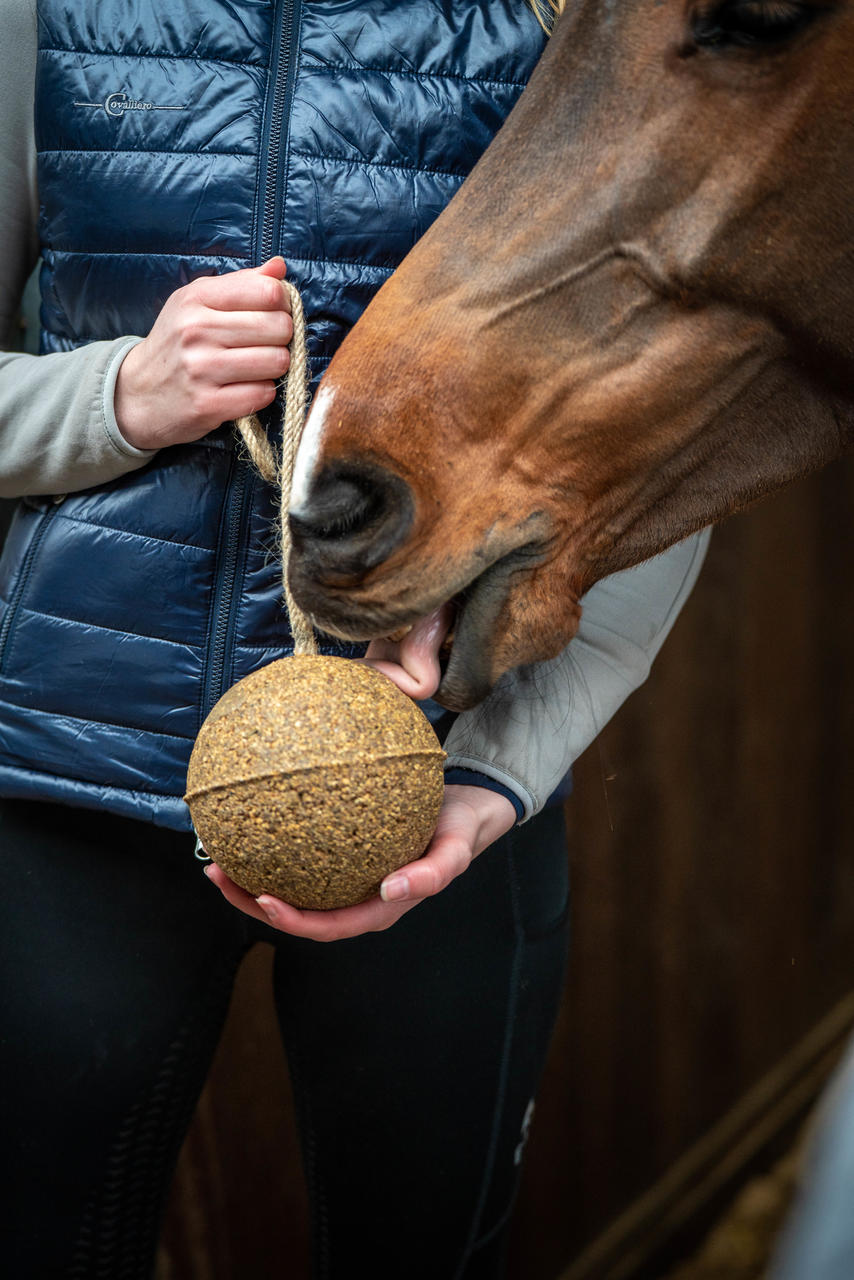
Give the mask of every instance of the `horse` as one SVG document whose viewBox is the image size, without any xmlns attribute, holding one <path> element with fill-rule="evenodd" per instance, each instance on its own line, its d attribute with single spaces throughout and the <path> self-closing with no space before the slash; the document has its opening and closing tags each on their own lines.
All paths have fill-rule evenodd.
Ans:
<svg viewBox="0 0 854 1280">
<path fill-rule="evenodd" d="M 854 387 L 854 0 L 570 0 L 560 18 L 519 102 L 455 197 L 376 296 L 334 357 L 315 397 L 298 455 L 291 502 L 291 591 L 322 630 L 359 641 L 392 632 L 450 600 L 457 608 L 453 642 L 437 698 L 453 711 L 475 705 L 507 669 L 553 657 L 569 643 L 579 623 L 579 599 L 599 578 L 647 558 L 835 457 L 852 445 Z"/>
</svg>

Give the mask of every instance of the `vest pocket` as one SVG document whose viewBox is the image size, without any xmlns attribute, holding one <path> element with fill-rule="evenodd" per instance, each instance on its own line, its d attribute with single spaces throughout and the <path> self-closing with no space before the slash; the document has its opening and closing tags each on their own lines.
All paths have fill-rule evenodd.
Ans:
<svg viewBox="0 0 854 1280">
<path fill-rule="evenodd" d="M 11 536 L 6 549 L 19 557 L 17 569 L 12 571 L 11 583 L 5 611 L 0 622 L 0 674 L 5 672 L 15 633 L 17 619 L 31 574 L 37 561 L 40 547 L 52 520 L 57 513 L 62 499 L 47 500 L 45 507 L 36 507 L 32 501 L 23 500 L 23 513 L 20 509 L 15 519 L 34 517 L 28 540 L 24 538 L 21 546 L 14 548 Z"/>
</svg>

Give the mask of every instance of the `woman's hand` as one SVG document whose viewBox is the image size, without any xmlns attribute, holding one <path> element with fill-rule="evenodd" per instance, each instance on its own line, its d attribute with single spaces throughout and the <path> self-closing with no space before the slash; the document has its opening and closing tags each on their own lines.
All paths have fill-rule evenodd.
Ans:
<svg viewBox="0 0 854 1280">
<path fill-rule="evenodd" d="M 383 639 L 371 641 L 363 662 L 386 674 L 411 699 L 422 700 L 432 697 L 441 681 L 439 652 L 453 622 L 453 607 L 446 604 L 415 623 L 400 640 Z"/>
<path fill-rule="evenodd" d="M 174 292 L 165 303 L 148 336 L 130 350 L 119 368 L 114 400 L 116 420 L 123 437 L 137 449 L 154 449 L 195 440 L 227 421 L 259 410 L 274 401 L 277 381 L 288 371 L 290 356 L 287 348 L 293 334 L 289 297 L 282 283 L 286 269 L 284 260 L 277 256 L 261 266 L 198 279 Z"/>
<path fill-rule="evenodd" d="M 438 893 L 469 867 L 473 859 L 515 824 L 516 810 L 506 797 L 477 786 L 450 785 L 445 788 L 445 795 L 436 830 L 424 856 L 386 877 L 381 886 L 381 895 L 355 906 L 325 911 L 302 911 L 270 895 L 261 895 L 256 899 L 233 883 L 218 866 L 212 864 L 205 869 L 207 875 L 232 905 L 286 933 L 319 941 L 332 941 L 387 929 L 420 902 Z"/>
</svg>

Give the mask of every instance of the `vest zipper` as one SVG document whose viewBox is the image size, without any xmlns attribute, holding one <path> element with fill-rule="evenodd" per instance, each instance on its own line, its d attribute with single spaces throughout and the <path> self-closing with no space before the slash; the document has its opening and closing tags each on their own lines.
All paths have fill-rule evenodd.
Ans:
<svg viewBox="0 0 854 1280">
<path fill-rule="evenodd" d="M 0 632 L 0 672 L 4 669 L 6 653 L 27 584 L 40 546 L 49 527 L 59 508 L 60 502 L 54 499 L 52 503 L 43 513 L 25 554 Z"/>
<path fill-rule="evenodd" d="M 235 454 L 227 481 L 228 493 L 223 519 L 225 529 L 218 560 L 212 607 L 214 627 L 210 644 L 202 704 L 202 717 L 206 716 L 226 690 L 237 609 L 236 589 L 242 534 L 248 512 L 252 486 L 248 463 L 242 454 Z M 262 135 L 263 170 L 261 183 L 262 199 L 258 241 L 259 263 L 271 258 L 277 239 L 285 192 L 280 187 L 288 110 L 293 91 L 295 64 L 292 54 L 298 14 L 298 0 L 281 0 L 277 16 L 277 38 L 271 59 L 272 92 L 267 120 Z"/>
<path fill-rule="evenodd" d="M 281 180 L 284 157 L 283 141 L 286 136 L 286 122 L 294 87 L 296 63 L 293 53 L 299 17 L 299 0 L 281 0 L 278 9 L 278 38 L 271 61 L 272 98 L 263 136 L 265 163 L 261 183 L 262 199 L 260 212 L 259 263 L 270 259 L 278 245 L 281 214 L 285 201 L 287 182 Z"/>
<path fill-rule="evenodd" d="M 224 531 L 217 563 L 217 570 L 211 606 L 214 627 L 209 647 L 202 704 L 203 719 L 226 690 L 226 668 L 232 645 L 236 608 L 236 595 L 235 588 L 240 557 L 241 533 L 245 522 L 251 488 L 248 463 L 240 456 L 234 453 L 226 482 L 227 495 L 223 519 Z"/>
</svg>

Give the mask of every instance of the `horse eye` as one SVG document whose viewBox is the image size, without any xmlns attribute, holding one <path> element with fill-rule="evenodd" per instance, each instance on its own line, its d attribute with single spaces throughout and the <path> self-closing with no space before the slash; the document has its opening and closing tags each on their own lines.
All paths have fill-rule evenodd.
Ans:
<svg viewBox="0 0 854 1280">
<path fill-rule="evenodd" d="M 793 0 L 723 0 L 719 3 L 707 5 L 703 11 L 695 12 L 692 21 L 692 36 L 695 46 L 702 48 L 724 48 L 728 46 L 751 48 L 778 46 L 791 38 L 804 28 L 818 15 L 819 9 L 814 5 Z"/>
</svg>

